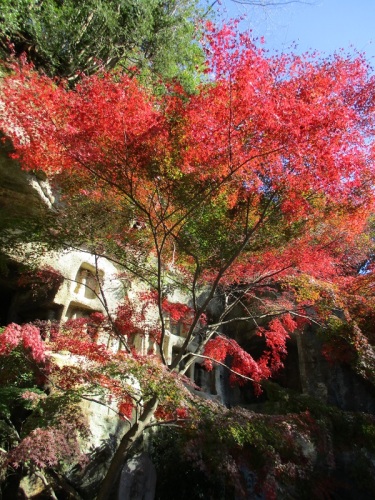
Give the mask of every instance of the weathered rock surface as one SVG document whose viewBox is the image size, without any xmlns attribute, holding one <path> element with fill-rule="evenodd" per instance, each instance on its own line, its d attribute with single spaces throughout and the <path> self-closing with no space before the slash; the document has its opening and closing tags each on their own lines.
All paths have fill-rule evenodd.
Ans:
<svg viewBox="0 0 375 500">
<path fill-rule="evenodd" d="M 319 337 L 314 329 L 310 328 L 300 335 L 298 340 L 299 346 L 299 360 L 302 388 L 302 392 L 310 395 L 325 403 L 333 405 L 345 411 L 357 411 L 375 414 L 375 390 L 371 383 L 361 377 L 352 369 L 348 365 L 335 363 L 329 363 L 322 354 L 322 341 Z"/>
<path fill-rule="evenodd" d="M 0 146 L 0 211 L 3 217 L 6 215 L 13 217 L 20 215 L 34 214 L 39 212 L 43 207 L 51 207 L 54 201 L 54 197 L 49 184 L 46 180 L 44 175 L 31 173 L 22 170 L 18 162 L 8 156 L 12 149 L 10 143 L 5 143 Z"/>
<path fill-rule="evenodd" d="M 117 500 L 154 500 L 156 481 L 156 470 L 149 456 L 145 453 L 140 454 L 135 456 L 125 464 L 122 470 L 118 489 Z"/>
<path fill-rule="evenodd" d="M 28 500 L 36 497 L 46 490 L 46 486 L 41 478 L 35 475 L 27 475 L 22 478 L 20 482 L 19 489 L 19 494 L 24 496 L 22 497 Z"/>
</svg>

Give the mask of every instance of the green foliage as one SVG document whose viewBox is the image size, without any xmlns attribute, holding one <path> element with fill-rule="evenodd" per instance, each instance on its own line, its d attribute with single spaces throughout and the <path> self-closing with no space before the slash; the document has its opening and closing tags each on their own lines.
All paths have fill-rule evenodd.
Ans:
<svg viewBox="0 0 375 500">
<path fill-rule="evenodd" d="M 365 333 L 359 327 L 357 322 L 353 320 L 343 320 L 331 315 L 328 320 L 325 328 L 320 330 L 320 335 L 323 340 L 323 346 L 322 350 L 323 354 L 328 361 L 332 363 L 343 363 L 349 365 L 351 369 L 374 386 L 375 384 L 375 372 L 374 365 L 375 353 L 374 349 Z M 367 321 L 372 321 L 370 317 Z"/>
<path fill-rule="evenodd" d="M 40 373 L 37 367 L 32 362 L 22 346 L 19 346 L 6 356 L 0 356 L 0 386 L 14 385 L 14 387 L 25 388 L 33 387 L 36 383 L 36 379 Z"/>
<path fill-rule="evenodd" d="M 144 79 L 152 75 L 160 75 L 166 79 L 178 78 L 185 88 L 192 90 L 195 86 L 199 77 L 203 59 L 202 51 L 195 39 L 198 34 L 197 20 L 199 15 L 198 2 L 187 0 L 170 0 L 166 2 L 159 0 L 45 0 L 41 2 L 37 0 L 0 0 L 0 41 L 4 58 L 11 50 L 8 43 L 13 43 L 16 54 L 25 52 L 35 65 L 51 76 L 59 76 L 75 81 L 78 72 L 92 73 L 101 68 L 109 69 L 119 66 L 140 72 Z"/>
<path fill-rule="evenodd" d="M 29 409 L 27 400 L 22 399 L 21 397 L 24 390 L 18 387 L 10 386 L 6 386 L 4 387 L 0 387 L 0 417 L 10 419 L 12 412 L 19 403 L 22 403 L 24 409 Z"/>
<path fill-rule="evenodd" d="M 75 424 L 80 433 L 86 434 L 86 426 L 79 405 L 81 401 L 80 394 L 76 391 L 66 391 L 64 392 L 56 392 L 46 396 L 45 393 L 41 393 L 45 397 L 41 397 L 33 409 L 32 413 L 28 418 L 23 427 L 22 432 L 22 437 L 27 436 L 33 429 L 40 428 L 46 428 L 52 426 L 58 427 L 63 418 L 67 422 Z"/>
<path fill-rule="evenodd" d="M 374 469 L 370 459 L 375 449 L 375 420 L 373 415 L 345 412 L 307 396 L 283 389 L 273 383 L 267 382 L 265 386 L 270 401 L 262 409 L 267 413 L 253 413 L 241 408 L 226 409 L 211 402 L 198 405 L 199 415 L 194 424 L 183 432 L 166 430 L 154 439 L 154 452 L 161 477 L 172 477 L 173 464 L 186 462 L 186 466 L 180 468 L 187 473 L 178 477 L 179 484 L 186 484 L 186 488 L 204 472 L 206 482 L 201 483 L 202 493 L 215 479 L 220 478 L 221 489 L 215 498 L 247 498 L 256 491 L 266 495 L 277 492 L 279 498 L 324 498 L 340 494 L 347 489 L 367 494 L 375 491 L 375 484 L 373 478 Z M 246 477 L 250 474 L 253 478 L 254 490 L 250 491 L 246 485 Z"/>
<path fill-rule="evenodd" d="M 108 363 L 107 365 L 100 368 L 101 373 L 118 380 L 135 399 L 138 399 L 141 393 L 145 402 L 156 394 L 160 403 L 163 408 L 163 412 L 168 413 L 169 409 L 172 412 L 182 404 L 185 404 L 186 396 L 186 390 L 180 380 L 172 374 L 151 355 L 148 360 L 144 358 L 135 359 L 130 357 L 123 363 L 119 362 Z"/>
<path fill-rule="evenodd" d="M 202 205 L 195 217 L 188 221 L 184 226 L 179 236 L 179 246 L 188 253 L 200 256 L 203 262 L 207 263 L 207 265 L 213 264 L 229 254 L 231 249 L 230 238 L 234 233 L 229 231 L 229 222 L 226 218 L 225 209 L 225 201 L 218 200 L 215 204 Z"/>
<path fill-rule="evenodd" d="M 286 415 L 295 414 L 304 414 L 308 413 L 310 417 L 310 426 L 313 421 L 321 427 L 321 429 L 325 428 L 330 432 L 334 445 L 340 448 L 346 447 L 352 443 L 360 444 L 370 451 L 375 451 L 375 419 L 373 415 L 364 413 L 343 411 L 335 406 L 329 405 L 310 396 L 305 394 L 300 394 L 294 391 L 283 388 L 273 382 L 267 381 L 263 385 L 268 397 L 268 401 L 264 406 L 264 411 L 270 414 Z"/>
</svg>

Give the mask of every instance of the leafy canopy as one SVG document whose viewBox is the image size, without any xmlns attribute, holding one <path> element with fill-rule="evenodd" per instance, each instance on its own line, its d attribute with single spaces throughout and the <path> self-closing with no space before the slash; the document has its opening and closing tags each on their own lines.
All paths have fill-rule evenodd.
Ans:
<svg viewBox="0 0 375 500">
<path fill-rule="evenodd" d="M 0 0 L 0 44 L 3 54 L 8 54 L 14 51 L 17 56 L 24 52 L 36 66 L 50 76 L 59 76 L 75 82 L 79 73 L 91 74 L 103 68 L 108 69 L 120 66 L 131 71 L 141 71 L 143 77 L 155 75 L 164 79 L 177 78 L 187 88 L 191 90 L 195 87 L 203 59 L 201 49 L 198 44 L 200 11 L 196 1 L 186 0 L 112 0 L 108 1 L 98 0 L 45 0 L 41 2 L 34 0 Z"/>
</svg>

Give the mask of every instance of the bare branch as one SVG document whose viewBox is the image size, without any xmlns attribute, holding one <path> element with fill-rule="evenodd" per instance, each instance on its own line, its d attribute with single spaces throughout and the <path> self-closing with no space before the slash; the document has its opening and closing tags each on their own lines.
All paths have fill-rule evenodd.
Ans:
<svg viewBox="0 0 375 500">
<path fill-rule="evenodd" d="M 281 6 L 291 4 L 299 4 L 312 5 L 312 2 L 308 1 L 300 0 L 230 0 L 234 3 L 245 5 L 254 6 L 264 7 L 275 6 Z M 214 5 L 216 2 L 215 0 Z"/>
<path fill-rule="evenodd" d="M 216 364 L 217 364 L 224 367 L 230 371 L 232 373 L 239 377 L 249 381 L 254 382 L 254 379 L 251 378 L 241 374 L 232 369 L 227 365 L 208 356 L 207 356 L 200 354 L 194 354 L 195 357 L 200 357 L 198 358 L 206 359 L 210 360 Z"/>
</svg>

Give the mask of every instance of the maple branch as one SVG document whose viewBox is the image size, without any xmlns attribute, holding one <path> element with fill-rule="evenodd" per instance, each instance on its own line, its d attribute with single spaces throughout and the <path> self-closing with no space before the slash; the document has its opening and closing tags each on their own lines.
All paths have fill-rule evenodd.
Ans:
<svg viewBox="0 0 375 500">
<path fill-rule="evenodd" d="M 276 275 L 292 266 L 288 265 L 278 270 L 260 276 L 255 280 L 248 284 L 245 289 L 240 290 L 240 295 L 236 296 L 234 291 L 229 293 L 236 299 L 229 304 L 227 304 L 217 323 L 208 325 L 209 334 L 206 334 L 204 341 L 200 343 L 194 352 L 189 351 L 185 354 L 181 356 L 181 359 L 192 357 L 191 359 L 186 362 L 182 373 L 185 373 L 190 366 L 194 363 L 194 356 L 202 353 L 206 344 L 218 331 L 221 326 L 237 321 L 253 321 L 257 327 L 258 325 L 256 319 L 263 319 L 268 317 L 279 316 L 288 313 L 307 319 L 319 325 L 320 324 L 308 316 L 302 314 L 298 314 L 295 310 L 284 309 L 279 311 L 266 313 L 266 314 L 254 316 L 242 302 L 243 297 L 256 285 L 261 281 L 272 276 Z M 235 307 L 240 302 L 249 314 L 245 317 L 233 318 L 229 320 L 223 320 Z M 256 295 L 252 295 L 253 298 L 262 302 L 264 301 Z M 194 342 L 194 338 L 192 336 L 189 345 Z"/>
<path fill-rule="evenodd" d="M 100 405 L 105 407 L 110 410 L 114 413 L 119 417 L 127 421 L 130 425 L 132 424 L 131 420 L 122 413 L 116 410 L 108 404 L 101 401 L 82 394 L 78 395 L 83 399 Z M 60 387 L 55 385 L 58 389 L 63 391 L 65 390 Z M 132 397 L 131 394 L 130 397 Z"/>
<path fill-rule="evenodd" d="M 164 235 L 161 243 L 159 248 L 159 243 L 155 229 L 152 227 L 153 236 L 154 238 L 155 248 L 157 255 L 157 290 L 158 294 L 157 299 L 157 304 L 159 316 L 159 319 L 161 323 L 161 338 L 159 348 L 163 364 L 167 367 L 167 363 L 164 352 L 164 341 L 166 333 L 164 315 L 163 316 L 162 303 L 162 253 L 164 245 L 166 240 L 166 236 Z"/>
<path fill-rule="evenodd" d="M 186 338 L 177 355 L 171 365 L 171 369 L 175 369 L 178 365 L 182 357 L 184 352 L 187 348 L 193 335 L 195 327 L 196 327 L 202 314 L 214 296 L 221 280 L 225 273 L 231 266 L 246 246 L 252 236 L 257 230 L 265 219 L 268 209 L 276 195 L 276 190 L 269 198 L 257 222 L 249 233 L 245 235 L 244 239 L 242 243 L 219 271 L 212 285 L 211 286 L 209 294 L 197 311 L 193 320 Z"/>
<path fill-rule="evenodd" d="M 117 327 L 114 321 L 110 312 L 107 300 L 101 281 L 99 274 L 98 263 L 99 258 L 97 254 L 94 255 L 95 261 L 95 266 L 96 280 L 98 284 L 102 301 L 102 304 L 106 312 L 109 321 L 114 332 L 124 346 L 127 352 L 130 354 L 131 350 L 124 336 L 120 332 Z"/>
<path fill-rule="evenodd" d="M 234 3 L 246 5 L 265 7 L 272 6 L 279 6 L 297 3 L 300 4 L 312 5 L 312 3 L 308 1 L 300 0 L 230 0 Z M 218 0 L 214 1 L 213 5 L 217 3 Z"/>
<path fill-rule="evenodd" d="M 193 253 L 187 253 L 190 254 L 193 258 L 195 263 L 195 267 L 192 284 L 192 293 L 193 307 L 196 312 L 197 306 L 197 300 L 196 293 L 197 283 L 201 270 L 198 257 L 197 256 L 192 254 Z"/>
<path fill-rule="evenodd" d="M 222 362 L 218 361 L 211 357 L 203 355 L 204 354 L 194 354 L 194 356 L 199 358 L 206 359 L 210 360 L 216 364 L 222 366 L 227 369 L 232 373 L 239 377 L 249 381 L 254 382 L 254 379 L 251 378 L 237 372 L 229 367 L 229 366 Z"/>
<path fill-rule="evenodd" d="M 166 426 L 169 427 L 175 427 L 181 429 L 181 425 L 178 425 L 177 421 L 178 422 L 182 422 L 180 423 L 187 422 L 191 419 L 172 419 L 174 420 L 164 421 L 160 421 L 152 422 L 147 425 L 147 428 L 158 427 Z"/>
<path fill-rule="evenodd" d="M 200 201 L 197 200 L 198 196 L 192 199 L 191 205 L 190 209 L 185 212 L 172 226 L 168 232 L 172 234 L 175 228 L 181 225 L 184 220 L 185 220 L 191 215 L 199 208 L 216 192 L 230 180 L 239 170 L 252 161 L 257 159 L 266 157 L 273 154 L 277 153 L 285 149 L 285 145 L 262 153 L 259 153 L 248 158 L 238 165 L 230 170 L 220 181 L 216 183 L 207 190 L 205 186 L 199 194 Z M 167 218 L 171 218 L 181 208 L 176 208 L 175 211 L 169 214 Z"/>
<path fill-rule="evenodd" d="M 121 418 L 125 419 L 130 425 L 132 424 L 131 420 L 122 413 L 117 411 L 110 405 L 102 401 L 93 398 L 93 397 L 85 395 L 78 391 L 75 393 L 77 393 L 80 398 L 103 406 L 114 413 Z M 68 389 L 64 389 L 64 388 L 57 384 L 49 377 L 48 373 L 39 366 L 39 364 L 33 361 L 28 358 L 23 354 L 22 354 L 25 360 L 27 360 L 48 382 L 48 384 L 62 392 L 68 392 Z M 136 397 L 126 390 L 127 395 L 138 405 L 141 399 L 134 398 Z"/>
<path fill-rule="evenodd" d="M 265 314 L 247 316 L 242 317 L 238 317 L 232 318 L 228 320 L 218 322 L 214 324 L 210 325 L 216 329 L 221 326 L 229 324 L 238 321 L 250 321 L 258 319 L 262 319 L 267 318 L 280 316 L 288 313 L 292 315 L 306 319 L 314 323 L 319 326 L 322 324 L 320 323 L 309 316 L 302 314 L 298 313 L 294 310 L 286 309 L 282 309 L 282 310 L 264 313 Z"/>
<path fill-rule="evenodd" d="M 47 480 L 45 476 L 40 472 L 38 471 L 34 471 L 35 476 L 39 478 L 43 483 L 51 499 L 52 498 L 54 500 L 58 500 L 52 486 Z"/>
<path fill-rule="evenodd" d="M 235 300 L 230 303 L 229 305 L 227 304 L 219 319 L 217 323 L 208 325 L 208 335 L 207 332 L 204 341 L 199 344 L 195 351 L 191 352 L 192 351 L 187 352 L 181 359 L 191 357 L 191 359 L 187 361 L 184 368 L 183 373 L 185 373 L 194 362 L 194 355 L 202 354 L 207 343 L 218 331 L 221 326 L 232 322 L 236 321 L 237 318 L 226 321 L 223 319 L 235 308 L 237 304 L 242 303 L 242 299 L 244 295 L 248 294 L 251 289 L 253 285 L 251 284 L 246 287 L 246 289 L 241 291 L 241 296 L 236 296 L 231 291 L 229 295 L 235 296 Z M 238 318 L 240 319 L 249 321 L 253 320 L 257 326 L 256 319 L 248 310 L 249 317 L 248 315 L 246 318 Z M 194 340 L 192 337 L 191 344 Z"/>
</svg>

